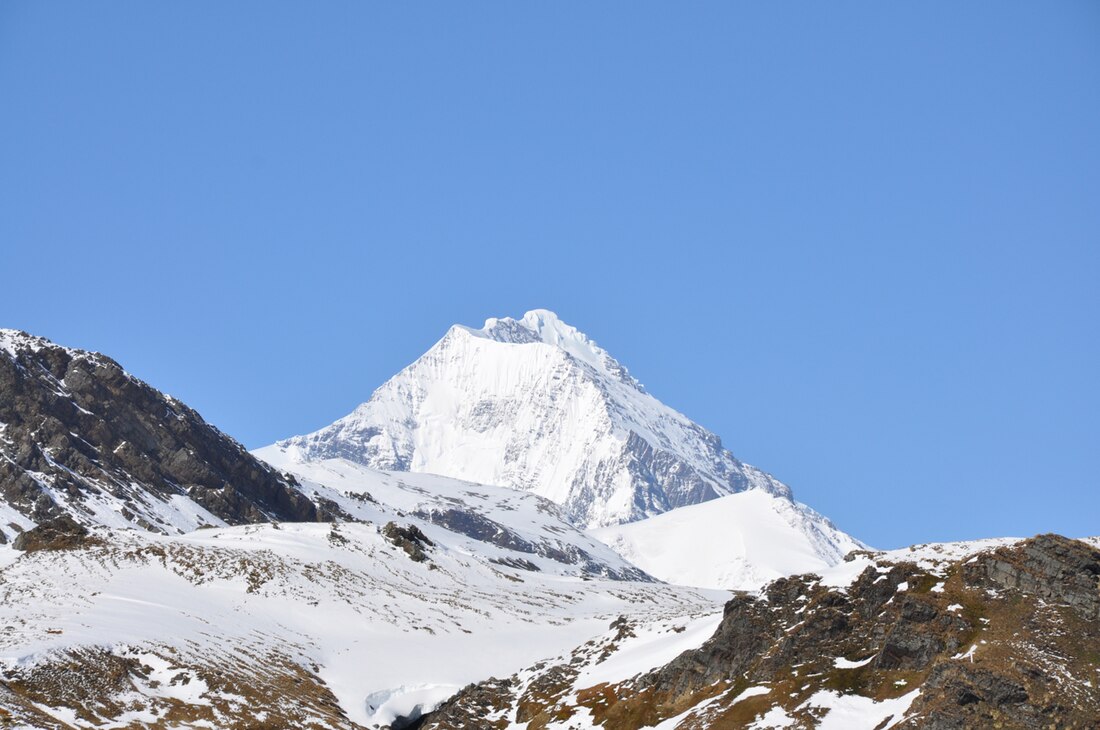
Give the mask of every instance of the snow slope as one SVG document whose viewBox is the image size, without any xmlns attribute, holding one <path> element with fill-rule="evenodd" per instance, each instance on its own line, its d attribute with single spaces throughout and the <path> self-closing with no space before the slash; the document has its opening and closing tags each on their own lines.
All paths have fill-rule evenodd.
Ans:
<svg viewBox="0 0 1100 730">
<path fill-rule="evenodd" d="M 425 355 L 393 377 L 348 416 L 319 431 L 279 442 L 297 460 L 341 457 L 381 469 L 442 474 L 471 481 L 531 491 L 562 506 L 574 524 L 593 527 L 623 523 L 752 488 L 787 498 L 790 489 L 770 476 L 735 459 L 716 436 L 648 394 L 626 369 L 585 335 L 545 310 L 534 310 L 519 319 L 489 319 L 481 329 L 455 325 Z"/>
<path fill-rule="evenodd" d="M 669 583 L 710 588 L 753 590 L 781 576 L 822 571 L 840 562 L 846 553 L 864 546 L 838 530 L 827 520 L 802 504 L 758 490 L 749 490 L 696 505 L 687 506 L 637 522 L 591 530 L 591 534 L 647 573 Z"/>
<path fill-rule="evenodd" d="M 502 676 L 589 639 L 622 615 L 661 622 L 714 611 L 729 594 L 661 585 L 594 538 L 567 522 L 556 505 L 530 493 L 425 474 L 385 473 L 339 459 L 296 464 L 277 446 L 256 453 L 277 469 L 294 471 L 288 478 L 302 493 L 345 517 L 344 523 L 289 523 L 210 528 L 176 536 L 104 527 L 93 528 L 91 544 L 82 550 L 23 552 L 0 548 L 0 679 L 9 682 L 49 673 L 92 650 L 107 652 L 95 662 L 137 660 L 147 671 L 128 676 L 117 696 L 95 689 L 96 705 L 67 692 L 33 709 L 77 727 L 113 727 L 187 711 L 186 726 L 227 726 L 251 715 L 258 700 L 225 687 L 259 687 L 286 680 L 285 674 L 316 683 L 315 696 L 330 692 L 338 704 L 338 718 L 322 715 L 324 701 L 290 723 L 310 721 L 324 727 L 385 726 L 396 718 L 427 711 L 465 685 L 493 675 Z M 418 563 L 386 533 L 390 524 L 422 533 L 426 559 Z M 15 708 L 0 692 L 0 709 L 16 712 Z M 285 700 L 301 713 L 300 696 Z"/>
<path fill-rule="evenodd" d="M 509 673 L 596 635 L 620 614 L 661 619 L 714 610 L 726 595 L 654 584 L 594 578 L 552 560 L 506 549 L 474 549 L 467 537 L 389 508 L 378 508 L 377 521 L 345 524 L 291 523 L 205 529 L 180 537 L 98 527 L 92 533 L 98 543 L 79 550 L 21 553 L 0 546 L 0 673 L 10 685 L 67 666 L 89 648 L 103 650 L 107 659 L 139 658 L 152 672 L 125 677 L 117 695 L 96 690 L 94 703 L 74 702 L 70 691 L 38 702 L 37 709 L 77 727 L 119 727 L 132 718 L 187 711 L 205 719 L 186 723 L 194 727 L 228 727 L 300 696 L 256 698 L 249 693 L 263 685 L 265 673 L 292 673 L 304 694 L 311 682 L 335 697 L 342 718 L 369 727 L 431 707 L 469 682 Z M 431 542 L 425 562 L 416 562 L 387 538 L 378 523 L 388 518 L 419 527 Z M 539 569 L 516 568 L 493 558 L 511 557 L 539 564 Z M 166 677 L 183 675 L 187 682 L 153 682 L 161 666 Z M 75 687 L 88 679 L 71 672 L 65 686 Z M 330 719 L 313 718 L 323 727 L 350 726 Z"/>
</svg>

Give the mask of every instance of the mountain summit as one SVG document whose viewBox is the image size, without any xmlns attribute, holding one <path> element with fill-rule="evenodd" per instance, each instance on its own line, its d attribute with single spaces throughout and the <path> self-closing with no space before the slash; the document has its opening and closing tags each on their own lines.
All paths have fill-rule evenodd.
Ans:
<svg viewBox="0 0 1100 730">
<path fill-rule="evenodd" d="M 561 505 L 572 522 L 591 528 L 636 521 L 680 507 L 748 490 L 761 490 L 779 499 L 790 500 L 790 488 L 762 471 L 739 461 L 724 447 L 718 437 L 651 396 L 626 369 L 594 341 L 547 310 L 533 310 L 520 319 L 490 318 L 481 329 L 455 325 L 426 353 L 379 388 L 351 414 L 314 433 L 288 439 L 275 445 L 301 461 L 340 457 L 382 470 L 427 472 L 530 491 Z"/>
</svg>

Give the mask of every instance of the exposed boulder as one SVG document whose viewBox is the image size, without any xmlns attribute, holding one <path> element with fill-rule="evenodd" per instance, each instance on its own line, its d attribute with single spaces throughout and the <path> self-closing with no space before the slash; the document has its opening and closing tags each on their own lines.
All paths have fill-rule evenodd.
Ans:
<svg viewBox="0 0 1100 730">
<path fill-rule="evenodd" d="M 386 524 L 381 530 L 382 535 L 388 539 L 391 543 L 405 551 L 414 562 L 424 562 L 429 558 L 426 549 L 435 545 L 416 525 L 411 524 L 404 526 L 400 526 L 391 521 Z"/>
</svg>

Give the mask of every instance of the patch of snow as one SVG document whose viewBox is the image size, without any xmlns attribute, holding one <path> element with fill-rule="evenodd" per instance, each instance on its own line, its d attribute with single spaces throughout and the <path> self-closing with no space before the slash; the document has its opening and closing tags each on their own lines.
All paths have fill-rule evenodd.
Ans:
<svg viewBox="0 0 1100 730">
<path fill-rule="evenodd" d="M 768 710 L 764 715 L 748 726 L 748 730 L 780 730 L 786 728 L 793 727 L 797 721 L 792 717 L 781 706 L 775 706 Z"/>
<path fill-rule="evenodd" d="M 121 647 L 115 649 L 118 654 L 136 659 L 151 670 L 146 680 L 136 679 L 141 685 L 141 693 L 145 695 L 172 699 L 186 704 L 211 705 L 210 700 L 203 695 L 210 689 L 205 681 L 193 672 L 175 664 L 154 653 Z"/>
<path fill-rule="evenodd" d="M 856 695 L 843 695 L 827 690 L 818 691 L 807 700 L 800 708 L 815 708 L 828 710 L 817 726 L 817 730 L 887 730 L 901 722 L 912 703 L 920 693 L 918 689 L 900 697 L 877 702 L 869 698 Z"/>
<path fill-rule="evenodd" d="M 66 725 L 70 727 L 80 727 L 85 724 L 80 721 L 76 713 L 73 709 L 66 707 L 53 707 L 40 703 L 32 703 L 36 708 Z"/>
<path fill-rule="evenodd" d="M 843 561 L 820 572 L 822 586 L 833 588 L 845 589 L 851 585 L 867 568 L 875 565 L 874 560 L 866 555 L 860 554 L 852 559 Z"/>
<path fill-rule="evenodd" d="M 864 666 L 873 660 L 875 655 L 873 655 L 862 660 L 854 661 L 849 660 L 842 657 L 837 657 L 834 661 L 834 667 L 842 669 L 849 669 Z"/>
</svg>

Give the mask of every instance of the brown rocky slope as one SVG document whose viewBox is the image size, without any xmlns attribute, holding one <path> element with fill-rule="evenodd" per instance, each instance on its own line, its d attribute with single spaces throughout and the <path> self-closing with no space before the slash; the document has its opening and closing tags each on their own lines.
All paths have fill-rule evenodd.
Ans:
<svg viewBox="0 0 1100 730">
<path fill-rule="evenodd" d="M 508 678 L 466 688 L 425 720 L 424 729 L 504 728 L 514 721 L 532 729 L 592 725 L 618 730 L 655 726 L 666 728 L 812 728 L 827 725 L 849 729 L 922 728 L 940 730 L 971 728 L 1100 728 L 1100 552 L 1093 545 L 1049 534 L 952 559 L 935 561 L 915 551 L 911 561 L 895 554 L 853 554 L 848 558 L 853 568 L 867 564 L 849 584 L 828 585 L 815 575 L 778 579 L 759 595 L 739 594 L 728 603 L 714 637 L 665 665 L 616 684 L 585 685 L 578 680 L 586 666 L 615 652 L 617 643 L 632 634 L 630 625 L 622 625 L 601 644 L 589 644 L 563 659 Z"/>
</svg>

